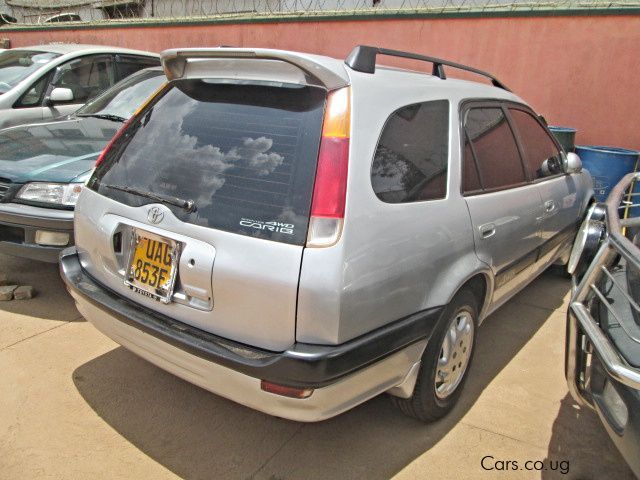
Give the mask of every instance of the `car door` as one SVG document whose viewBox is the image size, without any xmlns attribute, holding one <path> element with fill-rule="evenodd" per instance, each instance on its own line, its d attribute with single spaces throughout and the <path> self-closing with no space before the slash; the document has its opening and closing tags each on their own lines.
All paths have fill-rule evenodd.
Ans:
<svg viewBox="0 0 640 480">
<path fill-rule="evenodd" d="M 3 116 L 0 116 L 0 127 L 5 128 L 16 125 L 35 122 L 43 120 L 43 110 L 41 106 L 53 72 L 49 71 L 44 74 L 29 87 L 26 91 L 13 105 L 12 109 L 5 111 Z"/>
<path fill-rule="evenodd" d="M 473 227 L 476 252 L 480 260 L 489 265 L 495 276 L 493 304 L 500 304 L 529 280 L 540 242 L 540 223 L 542 215 L 542 205 L 539 190 L 536 185 L 528 182 L 526 173 L 506 110 L 501 104 L 491 103 L 469 104 L 462 112 L 464 146 L 463 159 L 463 190 Z"/>
<path fill-rule="evenodd" d="M 115 78 L 112 55 L 101 54 L 99 55 L 88 55 L 71 60 L 57 67 L 52 80 L 48 86 L 44 104 L 42 108 L 44 119 L 53 118 L 70 114 L 74 112 L 88 101 L 104 91 L 115 83 Z M 51 104 L 47 100 L 54 88 L 65 88 L 71 90 L 74 98 L 68 102 Z"/>
<path fill-rule="evenodd" d="M 579 179 L 575 176 L 565 173 L 562 167 L 563 158 L 560 147 L 536 116 L 526 106 L 514 105 L 509 107 L 509 111 L 529 174 L 540 193 L 544 209 L 541 230 L 542 246 L 539 259 L 540 267 L 544 267 L 549 261 L 554 259 L 558 252 L 572 244 L 580 215 L 581 203 L 578 193 Z"/>
</svg>

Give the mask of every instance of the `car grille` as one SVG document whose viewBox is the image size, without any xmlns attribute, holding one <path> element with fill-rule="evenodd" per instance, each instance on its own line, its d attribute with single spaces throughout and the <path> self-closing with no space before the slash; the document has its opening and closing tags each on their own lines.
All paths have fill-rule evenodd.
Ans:
<svg viewBox="0 0 640 480">
<path fill-rule="evenodd" d="M 10 184 L 4 183 L 0 183 L 0 201 L 3 199 L 9 190 L 11 186 Z"/>
</svg>

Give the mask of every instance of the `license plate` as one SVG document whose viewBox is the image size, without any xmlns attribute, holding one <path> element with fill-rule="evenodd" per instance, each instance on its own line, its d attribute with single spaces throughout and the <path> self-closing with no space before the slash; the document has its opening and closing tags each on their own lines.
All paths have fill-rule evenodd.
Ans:
<svg viewBox="0 0 640 480">
<path fill-rule="evenodd" d="M 139 293 L 165 303 L 169 303 L 172 295 L 177 271 L 177 266 L 180 250 L 180 244 L 176 241 L 143 231 L 135 231 L 133 235 L 128 269 L 125 282 L 130 288 Z"/>
</svg>

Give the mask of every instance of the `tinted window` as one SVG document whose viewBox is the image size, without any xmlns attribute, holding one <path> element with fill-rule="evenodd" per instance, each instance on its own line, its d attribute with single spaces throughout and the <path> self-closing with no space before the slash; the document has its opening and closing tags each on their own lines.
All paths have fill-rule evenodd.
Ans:
<svg viewBox="0 0 640 480">
<path fill-rule="evenodd" d="M 163 71 L 145 71 L 130 77 L 119 83 L 77 111 L 76 116 L 86 116 L 97 115 L 117 117 L 123 119 L 127 119 L 132 116 L 136 109 L 140 107 L 146 99 L 152 95 L 166 80 Z"/>
<path fill-rule="evenodd" d="M 371 174 L 373 188 L 376 194 L 381 200 L 391 203 L 402 203 L 442 198 L 446 197 L 446 188 L 448 165 L 449 103 L 445 100 L 416 104 L 404 107 L 391 115 L 384 128 L 374 157 Z"/>
<path fill-rule="evenodd" d="M 91 180 L 90 187 L 115 200 L 135 207 L 155 202 L 151 199 L 114 189 L 108 186 L 130 187 L 140 191 L 157 193 L 194 201 L 197 209 L 190 213 L 178 207 L 168 206 L 181 221 L 241 234 L 302 245 L 306 238 L 326 94 L 323 90 L 311 87 L 226 84 L 203 80 L 184 80 L 176 82 L 152 102 L 115 144 Z"/>
<path fill-rule="evenodd" d="M 54 53 L 36 51 L 16 50 L 7 50 L 0 53 L 0 94 L 8 91 L 28 76 L 44 66 L 61 55 Z"/>
<path fill-rule="evenodd" d="M 66 88 L 72 90 L 74 98 L 71 103 L 84 103 L 108 88 L 113 84 L 112 62 L 111 57 L 99 56 L 87 56 L 64 64 L 60 67 L 52 83 L 52 88 Z"/>
<path fill-rule="evenodd" d="M 484 189 L 496 189 L 519 185 L 525 182 L 525 175 L 515 140 L 503 110 L 499 108 L 473 108 L 467 111 L 464 124 L 467 138 L 471 143 L 480 174 L 480 180 Z M 465 148 L 465 172 L 472 171 L 469 162 L 469 148 Z M 469 186 L 473 186 L 471 179 Z"/>
<path fill-rule="evenodd" d="M 156 67 L 160 65 L 159 59 L 144 57 L 128 56 L 118 55 L 116 58 L 116 64 L 117 80 L 121 80 L 144 68 L 152 67 Z"/>
<path fill-rule="evenodd" d="M 524 156 L 530 172 L 533 178 L 540 178 L 556 174 L 562 173 L 560 152 L 553 141 L 544 129 L 534 117 L 530 114 L 521 110 L 509 109 L 515 125 L 515 127 L 518 131 L 524 152 Z M 548 160 L 547 164 L 543 167 L 543 163 Z"/>
</svg>

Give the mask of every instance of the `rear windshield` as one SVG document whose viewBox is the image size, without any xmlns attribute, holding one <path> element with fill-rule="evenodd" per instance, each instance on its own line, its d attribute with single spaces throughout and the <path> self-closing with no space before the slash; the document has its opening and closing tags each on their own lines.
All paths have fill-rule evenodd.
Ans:
<svg viewBox="0 0 640 480">
<path fill-rule="evenodd" d="M 318 88 L 289 85 L 220 83 L 206 80 L 183 80 L 174 83 L 148 106 L 113 147 L 90 181 L 89 186 L 101 194 L 127 205 L 136 207 L 158 202 L 138 194 L 143 192 L 195 202 L 195 211 L 166 204 L 180 220 L 194 224 L 260 238 L 301 245 L 305 243 L 326 93 Z"/>
</svg>

